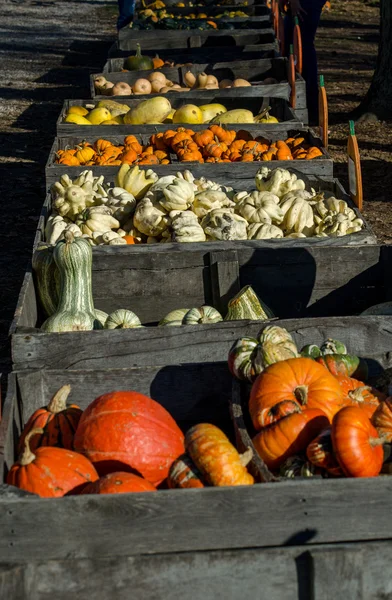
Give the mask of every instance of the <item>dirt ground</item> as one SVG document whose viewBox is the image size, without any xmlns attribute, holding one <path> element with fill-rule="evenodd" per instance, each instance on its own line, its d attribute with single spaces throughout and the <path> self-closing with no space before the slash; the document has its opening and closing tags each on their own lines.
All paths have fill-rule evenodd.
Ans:
<svg viewBox="0 0 392 600">
<path fill-rule="evenodd" d="M 100 71 L 115 34 L 116 3 L 105 0 L 1 0 L 0 48 L 1 56 L 0 107 L 0 179 L 2 207 L 0 269 L 2 282 L 0 294 L 0 372 L 6 372 L 10 367 L 7 335 L 25 270 L 28 266 L 37 221 L 44 198 L 44 166 L 55 135 L 55 124 L 64 98 L 89 98 L 88 74 Z M 348 131 L 348 114 L 360 101 L 369 86 L 376 58 L 378 41 L 378 0 L 332 0 L 332 11 L 323 18 L 317 41 L 320 71 L 325 77 L 329 101 L 331 126 L 330 149 L 336 163 L 335 174 L 347 185 L 346 147 Z M 390 204 L 387 190 L 392 182 L 392 123 L 367 123 L 357 127 L 362 159 L 365 202 L 364 214 L 381 241 L 392 242 Z"/>
</svg>

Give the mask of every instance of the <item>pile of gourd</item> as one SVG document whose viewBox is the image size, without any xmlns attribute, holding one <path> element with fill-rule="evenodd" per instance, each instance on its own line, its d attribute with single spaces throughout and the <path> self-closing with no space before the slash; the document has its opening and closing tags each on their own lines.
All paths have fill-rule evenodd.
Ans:
<svg viewBox="0 0 392 600">
<path fill-rule="evenodd" d="M 235 377 L 252 383 L 248 407 L 254 432 L 250 432 L 254 447 L 267 468 L 274 474 L 287 477 L 320 475 L 324 477 L 376 477 L 380 472 L 391 473 L 391 465 L 389 457 L 384 465 L 383 445 L 387 444 L 385 456 L 390 457 L 392 436 L 392 402 L 384 393 L 365 384 L 368 375 L 366 362 L 358 357 L 349 355 L 346 346 L 340 341 L 328 339 L 320 346 L 310 345 L 299 351 L 290 333 L 283 328 L 268 325 L 259 335 L 258 339 L 244 338 L 237 340 L 229 352 L 229 368 Z"/>
<path fill-rule="evenodd" d="M 107 393 L 97 398 L 83 411 L 75 404 L 67 405 L 67 400 L 72 388 L 65 384 L 54 396 L 47 406 L 38 409 L 30 417 L 19 440 L 19 458 L 11 468 L 6 479 L 7 483 L 43 497 L 61 497 L 65 495 L 156 492 L 158 487 L 184 488 L 212 486 L 253 485 L 254 478 L 247 472 L 246 466 L 253 454 L 248 452 L 241 456 L 219 428 L 206 423 L 193 426 L 184 436 L 174 419 L 159 403 L 144 395 L 133 391 L 122 391 Z M 117 435 L 120 427 L 122 434 Z"/>
<path fill-rule="evenodd" d="M 316 237 L 339 237 L 360 231 L 363 227 L 363 222 L 344 200 L 305 190 L 305 182 L 290 171 L 278 168 L 272 171 L 263 166 L 257 173 L 255 179 L 255 190 L 237 192 L 231 188 L 203 178 L 196 179 L 189 170 L 160 178 L 151 170 L 140 170 L 138 166 L 122 165 L 116 177 L 115 188 L 105 187 L 103 176 L 94 177 L 91 171 L 86 171 L 73 181 L 66 175 L 51 187 L 52 203 L 52 213 L 48 219 L 45 230 L 46 241 L 52 245 L 62 238 L 67 231 L 78 237 L 85 237 L 93 246 L 102 244 L 119 245 L 142 243 L 192 242 Z"/>
</svg>

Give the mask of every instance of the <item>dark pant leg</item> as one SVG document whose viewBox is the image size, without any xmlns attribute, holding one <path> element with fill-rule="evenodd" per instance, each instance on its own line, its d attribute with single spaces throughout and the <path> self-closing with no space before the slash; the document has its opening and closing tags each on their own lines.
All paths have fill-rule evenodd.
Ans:
<svg viewBox="0 0 392 600">
<path fill-rule="evenodd" d="M 309 113 L 309 119 L 311 124 L 318 124 L 318 79 L 317 58 L 314 41 L 322 10 L 326 0 L 301 0 L 302 8 L 307 12 L 303 15 L 303 19 L 299 19 L 302 39 L 303 61 L 303 76 L 306 82 L 307 96 L 307 102 Z M 293 20 L 290 14 L 285 19 L 285 33 L 287 36 L 288 42 L 287 47 L 292 42 Z"/>
<path fill-rule="evenodd" d="M 135 0 L 118 0 L 119 16 L 117 22 L 117 28 L 118 30 L 123 27 L 127 25 L 131 22 L 133 18 L 134 10 Z"/>
</svg>

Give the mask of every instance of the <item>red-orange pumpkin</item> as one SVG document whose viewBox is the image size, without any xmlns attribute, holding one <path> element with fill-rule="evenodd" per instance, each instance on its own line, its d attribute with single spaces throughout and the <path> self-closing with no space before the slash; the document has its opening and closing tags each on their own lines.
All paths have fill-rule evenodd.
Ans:
<svg viewBox="0 0 392 600">
<path fill-rule="evenodd" d="M 333 451 L 331 432 L 331 427 L 329 427 L 321 432 L 308 446 L 306 450 L 306 454 L 309 461 L 315 466 L 324 469 L 333 476 L 342 476 L 343 473 Z"/>
<path fill-rule="evenodd" d="M 334 417 L 332 425 L 332 441 L 335 454 L 338 461 L 345 475 L 349 477 L 372 477 L 377 476 L 380 472 L 382 467 L 384 454 L 382 444 L 384 440 L 379 435 L 363 409 L 352 406 L 348 406 L 339 411 Z"/>
<path fill-rule="evenodd" d="M 29 492 L 37 494 L 42 497 L 60 497 L 70 493 L 77 493 L 88 483 L 98 479 L 98 474 L 89 460 L 84 456 L 66 449 L 46 446 L 37 448 L 33 454 L 29 448 L 29 439 L 37 433 L 43 433 L 43 429 L 34 429 L 25 436 L 25 447 L 17 462 L 11 468 L 6 479 L 7 483 Z"/>
<path fill-rule="evenodd" d="M 371 419 L 372 423 L 376 428 L 380 436 L 383 436 L 386 442 L 392 442 L 392 398 L 387 398 L 379 404 Z"/>
<path fill-rule="evenodd" d="M 150 492 L 157 491 L 155 487 L 148 481 L 134 474 L 126 472 L 115 472 L 106 475 L 94 482 L 90 483 L 83 488 L 80 494 L 112 494 L 121 493 L 144 492 Z"/>
<path fill-rule="evenodd" d="M 18 448 L 18 453 L 23 452 L 25 439 L 28 433 L 33 429 L 42 428 L 44 433 L 34 435 L 30 440 L 29 444 L 30 450 L 34 452 L 36 448 L 43 446 L 55 446 L 73 450 L 73 442 L 74 434 L 83 411 L 75 404 L 67 406 L 66 402 L 71 390 L 70 385 L 65 385 L 57 391 L 47 406 L 38 409 L 32 414 L 24 428 L 19 441 Z"/>
<path fill-rule="evenodd" d="M 258 453 L 269 469 L 276 470 L 288 458 L 304 451 L 311 441 L 324 429 L 330 424 L 327 417 L 320 409 L 308 409 L 291 414 L 262 429 L 253 439 L 253 443 Z"/>
<path fill-rule="evenodd" d="M 342 390 L 336 378 L 325 368 L 309 358 L 296 358 L 278 362 L 270 366 L 259 375 L 252 386 L 249 403 L 249 411 L 254 426 L 257 431 L 262 428 L 267 414 L 273 406 L 283 401 L 290 400 L 295 402 L 303 409 L 301 410 L 315 408 L 322 410 L 330 420 L 336 412 L 344 405 Z"/>
<path fill-rule="evenodd" d="M 168 477 L 168 487 L 172 489 L 177 488 L 203 488 L 204 484 L 202 480 L 202 476 L 189 456 L 185 454 L 174 461 L 170 469 Z"/>
<path fill-rule="evenodd" d="M 74 438 L 74 448 L 88 457 L 95 466 L 100 475 L 118 471 L 136 472 L 156 486 L 166 479 L 170 466 L 177 457 L 184 453 L 184 436 L 172 417 L 159 403 L 144 395 L 133 391 L 115 391 L 103 395 L 94 400 L 83 413 Z"/>
<path fill-rule="evenodd" d="M 370 419 L 379 405 L 381 399 L 382 401 L 386 397 L 381 393 L 362 382 L 355 379 L 340 374 L 337 378 L 344 394 L 345 400 L 347 405 L 358 406 L 364 410 Z"/>
</svg>

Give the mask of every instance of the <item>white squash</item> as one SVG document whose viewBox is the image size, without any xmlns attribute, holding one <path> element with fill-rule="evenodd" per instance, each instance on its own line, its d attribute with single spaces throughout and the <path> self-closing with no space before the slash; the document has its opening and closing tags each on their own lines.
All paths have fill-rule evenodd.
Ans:
<svg viewBox="0 0 392 600">
<path fill-rule="evenodd" d="M 247 230 L 248 234 L 248 239 L 272 239 L 283 238 L 283 233 L 281 229 L 275 225 L 271 224 L 261 223 L 253 223 L 249 225 Z"/>
<path fill-rule="evenodd" d="M 105 322 L 105 329 L 129 329 L 138 328 L 142 327 L 140 320 L 135 313 L 129 310 L 125 309 L 118 309 L 112 313 L 108 316 Z"/>
<path fill-rule="evenodd" d="M 87 234 L 91 238 L 94 231 L 108 231 L 112 229 L 118 229 L 120 225 L 119 221 L 112 216 L 110 209 L 104 206 L 96 206 L 84 210 L 77 218 L 76 222 L 83 234 Z"/>
<path fill-rule="evenodd" d="M 155 237 L 160 235 L 167 228 L 170 221 L 164 210 L 158 202 L 152 202 L 149 198 L 145 198 L 140 201 L 136 208 L 133 220 L 134 226 L 142 233 L 150 237 Z"/>
<path fill-rule="evenodd" d="M 190 207 L 194 199 L 194 187 L 193 183 L 190 183 L 183 179 L 175 178 L 172 183 L 162 189 L 164 197 L 163 199 L 159 201 L 160 205 L 168 212 L 175 210 L 183 211 Z"/>
<path fill-rule="evenodd" d="M 188 311 L 183 318 L 182 325 L 193 325 L 209 323 L 214 323 L 218 322 L 223 321 L 223 317 L 214 307 L 208 306 L 203 306 L 199 308 L 193 308 Z"/>
<path fill-rule="evenodd" d="M 263 166 L 257 173 L 255 179 L 256 186 L 259 191 L 268 191 L 280 197 L 281 198 L 290 191 L 299 190 L 305 190 L 305 182 L 297 177 L 295 174 L 285 169 L 279 168 L 272 170 L 268 169 L 268 167 Z"/>
<path fill-rule="evenodd" d="M 173 231 L 172 238 L 173 242 L 204 242 L 206 238 L 203 228 L 199 224 L 197 217 L 192 211 L 183 211 L 179 212 L 175 211 L 173 215 L 172 211 L 169 215 L 172 219 L 171 227 Z"/>
<path fill-rule="evenodd" d="M 294 195 L 280 205 L 284 215 L 282 226 L 283 231 L 287 234 L 294 233 L 302 233 L 307 228 L 312 228 L 314 224 L 314 217 L 312 207 L 307 200 L 302 199 Z"/>
<path fill-rule="evenodd" d="M 269 224 L 273 223 L 278 224 L 283 221 L 283 214 L 282 209 L 278 206 L 279 198 L 275 195 L 269 192 L 262 192 L 254 191 L 242 198 L 236 205 L 236 211 L 250 223 L 265 223 Z"/>
<path fill-rule="evenodd" d="M 207 213 L 214 209 L 219 208 L 227 207 L 228 208 L 234 207 L 235 203 L 231 201 L 223 191 L 208 189 L 204 191 L 198 192 L 195 196 L 194 201 L 191 207 L 193 211 L 199 218 L 203 218 Z"/>
<path fill-rule="evenodd" d="M 242 217 L 229 211 L 226 207 L 222 209 L 215 209 L 209 212 L 202 220 L 201 225 L 207 237 L 213 240 L 243 240 L 247 239 L 247 221 Z"/>
</svg>

